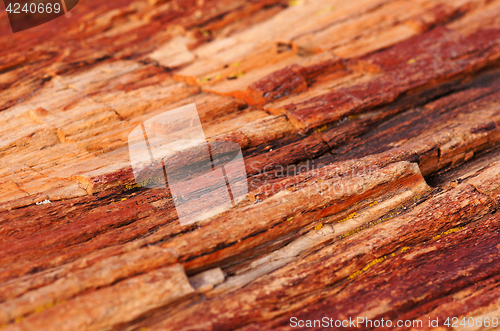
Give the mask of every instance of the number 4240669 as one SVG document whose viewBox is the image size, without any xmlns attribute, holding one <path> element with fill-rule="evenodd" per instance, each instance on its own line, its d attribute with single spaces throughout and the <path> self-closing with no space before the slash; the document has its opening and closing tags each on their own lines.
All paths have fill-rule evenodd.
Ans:
<svg viewBox="0 0 500 331">
<path fill-rule="evenodd" d="M 7 12 L 12 13 L 22 13 L 20 12 L 29 13 L 59 13 L 61 10 L 61 5 L 58 3 L 53 4 L 51 3 L 29 3 L 31 4 L 25 3 L 21 10 L 21 3 L 10 3 L 6 9 Z"/>
<path fill-rule="evenodd" d="M 481 326 L 488 327 L 496 327 L 499 325 L 499 321 L 497 317 L 490 318 L 486 316 L 484 319 L 480 317 L 476 318 L 471 317 L 467 318 L 463 317 L 461 321 L 456 317 L 450 318 L 448 317 L 444 323 L 445 326 L 450 327 L 458 327 L 459 325 L 465 327 L 483 327 Z"/>
</svg>

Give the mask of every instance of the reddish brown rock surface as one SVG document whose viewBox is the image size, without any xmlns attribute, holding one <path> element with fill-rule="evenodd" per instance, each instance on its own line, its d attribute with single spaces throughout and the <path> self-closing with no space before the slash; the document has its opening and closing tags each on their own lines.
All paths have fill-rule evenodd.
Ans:
<svg viewBox="0 0 500 331">
<path fill-rule="evenodd" d="M 374 320 L 423 320 L 423 327 L 384 327 L 399 330 L 492 330 L 496 326 L 445 327 L 446 318 L 500 319 L 500 223 L 497 213 L 500 195 L 500 1 L 464 0 L 409 1 L 395 0 L 235 0 L 81 1 L 70 14 L 43 25 L 13 35 L 4 12 L 0 24 L 0 281 L 0 327 L 5 330 L 292 330 L 291 320 L 349 319 L 360 316 Z M 154 116 L 195 102 L 205 135 L 216 155 L 235 142 L 243 149 L 249 193 L 233 207 L 197 224 L 180 225 L 170 189 L 145 188 L 135 181 L 128 148 L 129 132 Z M 195 150 L 180 150 L 165 168 L 178 171 L 177 161 L 198 161 Z M 439 318 L 439 327 L 430 327 L 427 320 Z M 368 325 L 351 330 L 371 330 Z"/>
</svg>

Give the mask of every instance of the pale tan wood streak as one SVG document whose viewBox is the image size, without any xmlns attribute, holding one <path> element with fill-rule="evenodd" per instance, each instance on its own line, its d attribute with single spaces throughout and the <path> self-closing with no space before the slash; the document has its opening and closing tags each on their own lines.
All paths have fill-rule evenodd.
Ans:
<svg viewBox="0 0 500 331">
<path fill-rule="evenodd" d="M 31 330 L 35 329 L 58 330 L 98 330 L 109 327 L 118 323 L 122 323 L 132 320 L 148 310 L 173 302 L 194 292 L 181 266 L 177 264 L 162 268 L 119 282 L 115 284 L 61 303 L 35 314 L 19 323 L 13 324 L 5 328 L 5 330 Z"/>
<path fill-rule="evenodd" d="M 78 270 L 72 273 L 70 277 L 62 278 L 47 286 L 28 292 L 22 296 L 6 302 L 0 303 L 1 310 L 0 323 L 4 324 L 24 315 L 43 309 L 48 308 L 61 302 L 71 298 L 83 292 L 111 285 L 117 281 L 160 267 L 167 264 L 175 262 L 175 257 L 167 250 L 161 249 L 157 247 L 148 247 L 142 249 L 107 258 L 102 260 L 83 269 Z"/>
</svg>

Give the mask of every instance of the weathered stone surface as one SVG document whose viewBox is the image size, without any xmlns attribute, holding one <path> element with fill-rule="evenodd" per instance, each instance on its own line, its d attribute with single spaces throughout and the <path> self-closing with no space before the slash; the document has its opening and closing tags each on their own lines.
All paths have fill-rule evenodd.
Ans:
<svg viewBox="0 0 500 331">
<path fill-rule="evenodd" d="M 245 288 L 216 297 L 189 308 L 173 317 L 166 318 L 164 323 L 159 324 L 157 328 L 188 329 L 194 324 L 203 325 L 203 329 L 212 330 L 233 329 L 255 320 L 266 320 L 301 309 L 308 310 L 307 306 L 329 297 L 333 300 L 343 297 L 350 280 L 356 279 L 372 266 L 381 263 L 406 251 L 411 248 L 446 232 L 451 233 L 471 222 L 476 222 L 489 215 L 496 209 L 492 199 L 479 193 L 468 183 L 463 183 L 450 191 L 430 198 L 409 212 L 395 215 L 378 224 L 348 232 L 339 240 L 295 262 L 259 278 Z M 183 314 L 191 315 L 190 310 L 207 310 L 202 321 L 197 321 L 190 325 Z M 346 296 L 346 309 L 337 311 L 344 317 L 357 315 L 347 309 L 353 306 L 352 296 Z M 378 311 L 362 301 L 357 301 L 357 306 L 378 315 Z M 363 282 L 359 290 L 375 298 L 384 299 L 373 292 L 367 292 Z M 494 264 L 493 258 L 490 253 L 485 253 L 485 263 Z M 490 180 L 496 177 L 496 172 L 490 171 L 484 175 Z M 393 267 L 389 266 L 385 271 L 393 278 L 395 272 Z M 412 296 L 406 297 L 403 290 L 399 295 L 406 300 L 412 300 Z M 250 307 L 266 306 L 267 310 L 255 310 Z M 391 307 L 391 311 L 397 307 L 377 304 L 373 307 Z M 270 329 L 268 325 L 247 329 Z M 485 243 L 488 249 L 497 250 L 494 245 Z M 428 278 L 422 278 L 421 282 L 432 282 Z M 282 321 L 288 326 L 289 316 Z M 412 285 L 407 281 L 401 280 L 401 284 Z M 387 284 L 387 290 L 391 292 L 391 284 Z M 432 293 L 436 293 L 434 286 L 430 286 Z M 421 286 L 414 289 L 422 290 Z M 407 275 L 402 270 L 401 275 Z M 324 314 L 324 308 L 319 312 Z M 464 252 L 468 250 L 458 250 Z"/>
<path fill-rule="evenodd" d="M 41 307 L 49 307 L 59 302 L 70 298 L 83 292 L 109 285 L 121 279 L 130 277 L 175 261 L 175 259 L 169 251 L 154 247 L 150 247 L 139 250 L 108 258 L 90 265 L 83 269 L 73 272 L 68 278 L 61 278 L 52 284 L 30 292 L 25 295 L 4 303 L 0 304 L 2 313 L 0 323 L 6 323 L 24 315 L 35 311 Z"/>
<path fill-rule="evenodd" d="M 354 115 L 391 102 L 404 93 L 411 93 L 417 89 L 430 88 L 437 83 L 448 83 L 472 70 L 477 70 L 484 66 L 488 66 L 498 60 L 498 48 L 497 43 L 499 34 L 498 29 L 480 29 L 466 36 L 444 28 L 438 28 L 400 43 L 386 50 L 353 61 L 352 65 L 355 70 L 369 70 L 379 74 L 368 81 L 346 87 L 337 88 L 328 93 L 316 96 L 312 98 L 288 104 L 281 103 L 276 106 L 268 106 L 269 111 L 287 114 L 292 122 L 298 129 L 307 131 L 341 119 L 347 116 Z"/>
<path fill-rule="evenodd" d="M 119 282 L 113 285 L 78 297 L 72 300 L 57 304 L 33 315 L 25 320 L 7 327 L 6 330 L 52 329 L 56 327 L 61 330 L 97 330 L 128 321 L 140 316 L 142 312 L 173 302 L 195 291 L 190 285 L 181 266 L 177 264 L 163 268 Z"/>
</svg>

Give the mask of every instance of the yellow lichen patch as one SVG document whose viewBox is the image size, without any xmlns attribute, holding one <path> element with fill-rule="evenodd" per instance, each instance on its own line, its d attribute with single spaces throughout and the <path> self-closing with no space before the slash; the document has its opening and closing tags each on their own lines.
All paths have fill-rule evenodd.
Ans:
<svg viewBox="0 0 500 331">
<path fill-rule="evenodd" d="M 361 227 L 359 227 L 350 231 L 349 231 L 343 235 L 341 236 L 344 238 L 352 235 L 360 231 L 365 229 L 365 227 L 363 226 Z"/>
<path fill-rule="evenodd" d="M 238 72 L 240 73 L 230 75 L 229 74 L 228 79 L 236 79 L 242 77 L 244 74 L 244 72 Z"/>
<path fill-rule="evenodd" d="M 119 201 L 114 201 L 109 204 L 112 204 L 117 203 L 118 202 L 127 200 L 127 198 L 123 198 Z"/>
<path fill-rule="evenodd" d="M 372 207 L 378 204 L 380 202 L 377 201 L 375 201 L 368 206 Z"/>
<path fill-rule="evenodd" d="M 241 63 L 238 62 L 234 63 L 230 66 L 235 67 L 236 67 L 240 65 L 240 64 Z"/>
<path fill-rule="evenodd" d="M 453 228 L 448 230 L 443 233 L 445 235 L 446 235 L 456 232 L 465 228 L 466 227 L 455 227 L 457 228 Z"/>
<path fill-rule="evenodd" d="M 322 9 L 317 12 L 318 15 L 324 13 L 328 11 L 333 11 L 335 10 L 335 6 L 330 6 L 324 9 Z"/>
<path fill-rule="evenodd" d="M 387 258 L 387 256 L 383 256 L 372 261 L 360 270 L 357 271 L 349 276 L 349 279 L 353 279 L 361 274 L 366 271 L 373 266 L 382 262 L 386 260 Z M 393 255 L 394 257 L 394 254 Z"/>
<path fill-rule="evenodd" d="M 405 246 L 407 247 L 403 247 L 401 250 L 401 253 L 403 253 L 411 249 L 412 248 Z"/>
<path fill-rule="evenodd" d="M 343 219 L 338 221 L 340 223 L 344 222 L 355 217 L 356 216 L 356 212 L 352 213 L 350 215 Z"/>
<path fill-rule="evenodd" d="M 321 230 L 319 229 L 323 228 L 323 223 L 321 223 L 317 224 L 314 228 L 316 230 Z"/>
<path fill-rule="evenodd" d="M 49 303 L 43 306 L 37 307 L 34 311 L 34 313 L 38 313 L 54 306 L 54 303 L 52 302 L 50 303 Z"/>
<path fill-rule="evenodd" d="M 327 129 L 327 125 L 325 125 L 321 127 L 314 131 L 317 133 L 319 133 L 326 130 Z"/>
<path fill-rule="evenodd" d="M 416 61 L 413 57 L 412 59 L 410 59 L 407 63 L 411 65 L 412 64 L 416 63 Z"/>
<path fill-rule="evenodd" d="M 392 219 L 396 216 L 392 213 L 387 215 L 385 216 L 387 217 L 383 217 L 382 220 L 383 221 L 387 221 Z"/>
<path fill-rule="evenodd" d="M 435 240 L 440 238 L 445 235 L 449 235 L 450 234 L 458 231 L 464 229 L 464 227 L 455 227 L 457 228 L 452 228 L 433 237 L 432 236 L 432 240 Z"/>
<path fill-rule="evenodd" d="M 199 82 L 202 83 L 210 81 L 211 79 L 210 77 L 207 77 L 199 79 Z"/>
<path fill-rule="evenodd" d="M 384 261 L 387 257 L 385 256 L 374 260 L 371 262 L 361 270 L 365 271 L 367 270 L 374 265 L 378 264 Z"/>
<path fill-rule="evenodd" d="M 14 320 L 14 323 L 20 323 L 23 319 L 24 321 L 24 317 L 22 316 L 18 316 L 20 317 L 16 317 Z"/>
<path fill-rule="evenodd" d="M 128 184 L 124 187 L 128 190 L 129 190 L 133 188 L 140 187 L 140 185 L 136 184 Z"/>
<path fill-rule="evenodd" d="M 291 217 L 286 220 L 291 223 L 292 223 L 294 218 L 295 217 Z"/>
</svg>

